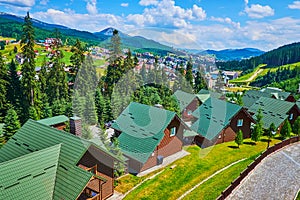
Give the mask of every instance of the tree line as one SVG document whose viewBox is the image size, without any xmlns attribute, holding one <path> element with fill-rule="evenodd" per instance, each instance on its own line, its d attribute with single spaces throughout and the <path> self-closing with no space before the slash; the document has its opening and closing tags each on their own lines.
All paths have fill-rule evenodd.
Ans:
<svg viewBox="0 0 300 200">
<path fill-rule="evenodd" d="M 245 59 L 240 61 L 238 61 L 216 62 L 216 65 L 222 70 L 242 70 L 244 75 L 245 74 L 250 73 L 255 68 L 259 65 L 262 64 L 266 64 L 268 68 L 270 68 L 298 62 L 300 61 L 300 43 L 298 42 L 299 43 L 294 43 L 286 45 L 283 46 L 265 53 L 259 56 L 253 57 L 249 59 Z"/>
</svg>

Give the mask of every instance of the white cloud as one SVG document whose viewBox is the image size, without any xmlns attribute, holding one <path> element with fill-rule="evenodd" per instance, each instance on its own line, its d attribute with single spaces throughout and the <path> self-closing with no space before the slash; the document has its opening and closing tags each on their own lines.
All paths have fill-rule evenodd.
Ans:
<svg viewBox="0 0 300 200">
<path fill-rule="evenodd" d="M 240 28 L 240 24 L 241 23 L 232 21 L 232 19 L 227 17 L 225 18 L 221 18 L 212 16 L 210 19 L 212 21 L 214 21 L 222 23 L 226 23 L 231 25 L 236 28 Z"/>
<path fill-rule="evenodd" d="M 244 12 L 251 18 L 263 18 L 269 16 L 273 16 L 275 11 L 269 6 L 268 5 L 264 6 L 263 6 L 259 4 L 251 4 L 250 7 L 247 4 Z"/>
<path fill-rule="evenodd" d="M 193 15 L 199 20 L 204 20 L 206 18 L 206 14 L 205 10 L 201 9 L 203 8 L 196 6 L 198 5 L 193 5 Z"/>
<path fill-rule="evenodd" d="M 139 4 L 142 6 L 159 5 L 158 4 L 158 0 L 140 0 Z"/>
<path fill-rule="evenodd" d="M 47 5 L 49 1 L 50 0 L 42 0 L 38 3 L 41 5 Z"/>
<path fill-rule="evenodd" d="M 293 3 L 288 5 L 288 8 L 293 9 L 300 9 L 300 1 L 294 1 Z"/>
<path fill-rule="evenodd" d="M 85 30 L 93 32 L 99 31 L 107 27 L 108 26 L 112 26 L 118 28 L 127 27 L 124 24 L 123 20 L 121 17 L 110 14 L 99 14 L 99 13 L 94 15 L 90 14 L 79 14 L 74 11 L 70 9 L 67 9 L 63 11 L 59 10 L 51 9 L 49 9 L 45 12 L 41 12 L 31 13 L 31 16 L 34 18 L 45 22 L 58 24 L 66 26 L 72 28 L 81 30 Z"/>
<path fill-rule="evenodd" d="M 123 7 L 128 7 L 129 5 L 129 3 L 121 3 L 120 5 Z"/>
<path fill-rule="evenodd" d="M 94 15 L 98 13 L 97 8 L 97 0 L 88 0 L 87 3 L 86 8 L 88 12 L 89 13 Z"/>
<path fill-rule="evenodd" d="M 0 4 L 1 3 L 14 6 L 21 7 L 33 7 L 31 6 L 35 5 L 35 0 L 0 0 Z"/>
<path fill-rule="evenodd" d="M 206 13 L 202 8 L 195 5 L 191 8 L 183 8 L 179 6 L 175 5 L 175 0 L 166 0 L 156 1 L 150 0 L 152 1 L 141 0 L 139 3 L 144 6 L 151 5 L 153 6 L 145 8 L 142 14 L 131 14 L 127 16 L 127 20 L 136 24 L 143 27 L 146 26 L 150 26 L 155 25 L 159 27 L 172 27 L 179 28 L 188 27 L 192 21 L 203 20 L 206 18 Z"/>
</svg>

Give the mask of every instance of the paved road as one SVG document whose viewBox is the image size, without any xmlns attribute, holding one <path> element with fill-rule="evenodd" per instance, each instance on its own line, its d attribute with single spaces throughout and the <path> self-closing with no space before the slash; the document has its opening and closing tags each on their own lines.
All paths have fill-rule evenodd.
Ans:
<svg viewBox="0 0 300 200">
<path fill-rule="evenodd" d="M 300 188 L 300 142 L 291 146 L 289 146 L 279 151 L 264 159 L 244 181 L 233 192 L 227 199 L 232 199 L 236 200 L 243 199 L 254 199 L 252 200 L 264 199 L 293 200 Z"/>
</svg>

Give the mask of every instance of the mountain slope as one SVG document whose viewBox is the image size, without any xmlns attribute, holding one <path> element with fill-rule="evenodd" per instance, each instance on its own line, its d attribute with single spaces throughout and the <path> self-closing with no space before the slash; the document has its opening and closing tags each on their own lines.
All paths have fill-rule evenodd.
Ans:
<svg viewBox="0 0 300 200">
<path fill-rule="evenodd" d="M 77 38 L 89 45 L 95 45 L 106 46 L 107 43 L 109 43 L 114 29 L 110 27 L 99 32 L 93 33 L 86 31 L 82 31 L 74 29 L 69 28 L 61 25 L 53 24 L 46 23 L 32 18 L 32 21 L 35 31 L 36 40 L 42 40 L 48 37 L 53 37 L 53 33 L 55 29 L 59 30 L 63 41 L 67 41 L 71 44 L 73 44 Z M 124 48 L 130 48 L 133 50 L 146 51 L 163 52 L 167 53 L 168 52 L 177 53 L 173 48 L 145 38 L 140 36 L 130 36 L 121 32 L 119 32 L 122 42 Z M 25 18 L 1 12 L 0 13 L 0 35 L 8 37 L 14 37 L 20 39 L 22 32 L 22 25 Z"/>
<path fill-rule="evenodd" d="M 294 43 L 282 46 L 276 49 L 267 52 L 259 56 L 253 57 L 252 58 L 239 61 L 218 62 L 216 63 L 218 67 L 223 70 L 241 70 L 245 73 L 252 71 L 256 67 L 261 64 L 266 64 L 266 68 L 272 68 L 277 67 L 283 65 L 299 62 L 300 62 L 300 42 L 296 42 L 298 43 Z"/>
<path fill-rule="evenodd" d="M 238 60 L 246 59 L 251 57 L 258 56 L 264 53 L 264 52 L 258 49 L 250 48 L 245 48 L 243 49 L 226 49 L 218 51 L 212 50 L 208 50 L 200 52 L 200 55 L 206 54 L 215 55 L 217 60 L 221 61 Z"/>
</svg>

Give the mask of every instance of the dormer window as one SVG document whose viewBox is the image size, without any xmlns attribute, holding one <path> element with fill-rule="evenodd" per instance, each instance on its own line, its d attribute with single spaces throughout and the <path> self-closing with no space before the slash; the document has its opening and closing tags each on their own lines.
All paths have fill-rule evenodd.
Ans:
<svg viewBox="0 0 300 200">
<path fill-rule="evenodd" d="M 237 123 L 237 127 L 239 127 L 243 126 L 243 119 L 238 119 Z"/>
<path fill-rule="evenodd" d="M 170 135 L 171 137 L 176 135 L 176 127 L 172 127 L 174 128 L 171 128 L 170 133 Z"/>
</svg>

